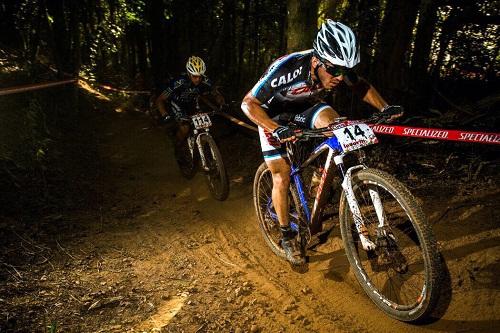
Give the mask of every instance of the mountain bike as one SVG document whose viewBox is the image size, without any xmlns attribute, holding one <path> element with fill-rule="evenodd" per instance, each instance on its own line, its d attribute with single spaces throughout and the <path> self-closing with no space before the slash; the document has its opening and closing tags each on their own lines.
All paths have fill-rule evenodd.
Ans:
<svg viewBox="0 0 500 333">
<path fill-rule="evenodd" d="M 435 239 L 430 225 L 417 201 L 403 184 L 386 172 L 367 167 L 365 163 L 365 152 L 361 149 L 378 142 L 370 126 L 361 121 L 350 121 L 339 117 L 331 126 L 325 128 L 297 130 L 298 141 L 286 143 L 286 150 L 291 166 L 291 178 L 289 192 L 290 212 L 290 227 L 297 232 L 296 240 L 304 257 L 308 247 L 321 232 L 323 210 L 333 196 L 332 188 L 341 191 L 338 216 L 342 238 L 348 260 L 357 280 L 371 300 L 386 314 L 401 321 L 415 322 L 428 316 L 437 303 L 441 273 L 440 259 Z M 281 234 L 277 215 L 274 209 L 271 195 L 272 185 L 272 175 L 264 162 L 256 172 L 253 190 L 255 208 L 260 228 L 267 244 L 277 256 L 285 258 L 285 254 L 280 244 Z M 311 152 L 304 153 L 301 148 L 314 140 L 320 141 Z M 315 173 L 321 174 L 315 191 L 311 191 Z M 388 119 L 372 118 L 379 123 Z M 339 179 L 339 184 L 334 183 L 335 178 Z M 333 172 L 336 166 L 339 173 Z"/>
<path fill-rule="evenodd" d="M 175 150 L 176 160 L 179 166 L 181 173 L 185 178 L 190 179 L 195 175 L 200 166 L 206 177 L 209 189 L 214 198 L 221 201 L 226 200 L 229 194 L 229 181 L 223 161 L 222 156 L 215 141 L 210 133 L 210 128 L 212 125 L 211 116 L 217 113 L 217 111 L 213 111 L 206 113 L 196 113 L 181 120 L 190 123 L 190 131 L 189 135 L 180 148 Z"/>
</svg>

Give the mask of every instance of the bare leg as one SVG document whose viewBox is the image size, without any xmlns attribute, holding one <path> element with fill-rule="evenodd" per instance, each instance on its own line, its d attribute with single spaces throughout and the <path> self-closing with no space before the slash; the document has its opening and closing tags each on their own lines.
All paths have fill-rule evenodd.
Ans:
<svg viewBox="0 0 500 333">
<path fill-rule="evenodd" d="M 281 159 L 272 160 L 266 162 L 272 174 L 273 180 L 272 199 L 274 207 L 278 216 L 278 219 L 281 226 L 289 226 L 289 206 L 288 193 L 290 181 L 290 166 L 287 160 L 280 158 Z"/>
<path fill-rule="evenodd" d="M 176 145 L 178 146 L 182 144 L 184 140 L 186 140 L 187 137 L 189 133 L 189 125 L 184 123 L 179 123 L 178 126 L 176 134 Z"/>
<path fill-rule="evenodd" d="M 315 120 L 314 123 L 314 127 L 316 128 L 320 128 L 325 127 L 332 123 L 333 122 L 335 118 L 339 117 L 339 115 L 333 108 L 329 107 L 328 108 L 324 108 L 319 114 Z"/>
</svg>

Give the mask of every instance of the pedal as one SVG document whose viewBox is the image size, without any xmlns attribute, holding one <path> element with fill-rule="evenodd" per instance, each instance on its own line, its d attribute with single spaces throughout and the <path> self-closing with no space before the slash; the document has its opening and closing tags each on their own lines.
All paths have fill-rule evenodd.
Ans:
<svg viewBox="0 0 500 333">
<path fill-rule="evenodd" d="M 323 231 L 312 236 L 310 240 L 307 245 L 307 250 L 312 250 L 319 245 L 324 244 L 325 244 L 334 228 L 335 223 L 331 222 L 333 223 L 324 224 L 324 226 Z"/>
</svg>

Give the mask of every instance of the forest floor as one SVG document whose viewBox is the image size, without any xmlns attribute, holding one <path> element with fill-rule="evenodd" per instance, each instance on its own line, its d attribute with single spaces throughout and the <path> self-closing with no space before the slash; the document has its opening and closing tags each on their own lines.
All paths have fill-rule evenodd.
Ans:
<svg viewBox="0 0 500 333">
<path fill-rule="evenodd" d="M 182 179 L 173 156 L 173 150 L 163 128 L 152 126 L 147 117 L 140 113 L 96 112 L 90 116 L 98 141 L 99 169 L 95 204 L 77 211 L 52 213 L 29 225 L 21 220 L 2 218 L 0 222 L 1 273 L 0 278 L 0 332 L 376 332 L 496 332 L 500 324 L 500 228 L 495 217 L 499 207 L 498 169 L 488 178 L 480 177 L 456 178 L 445 173 L 436 178 L 417 170 L 410 178 L 412 191 L 420 198 L 432 224 L 449 273 L 433 320 L 419 326 L 406 324 L 387 317 L 369 300 L 354 278 L 343 249 L 339 228 L 335 227 L 329 240 L 311 252 L 307 272 L 297 272 L 270 251 L 259 231 L 252 201 L 253 175 L 261 159 L 256 136 L 238 133 L 238 128 L 218 137 L 224 159 L 229 169 L 231 192 L 228 200 L 221 202 L 212 199 L 201 173 L 191 180 Z"/>
</svg>

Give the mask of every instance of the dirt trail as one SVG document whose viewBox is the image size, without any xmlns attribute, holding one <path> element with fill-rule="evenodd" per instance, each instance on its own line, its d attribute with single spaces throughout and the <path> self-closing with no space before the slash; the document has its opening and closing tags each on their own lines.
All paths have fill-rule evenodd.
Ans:
<svg viewBox="0 0 500 333">
<path fill-rule="evenodd" d="M 449 188 L 429 188 L 418 191 L 433 222 L 450 274 L 447 283 L 454 292 L 443 291 L 439 317 L 425 325 L 413 326 L 396 321 L 383 315 L 364 294 L 350 272 L 337 227 L 329 241 L 312 251 L 308 271 L 304 273 L 294 272 L 288 264 L 275 256 L 267 247 L 257 227 L 251 195 L 252 174 L 258 161 L 244 168 L 247 159 L 242 156 L 249 147 L 222 149 L 225 160 L 240 160 L 228 162 L 231 181 L 231 193 L 228 201 L 220 202 L 211 199 L 202 174 L 189 181 L 181 177 L 173 158 L 173 153 L 162 128 L 150 128 L 148 120 L 141 114 L 98 114 L 95 119 L 101 133 L 100 153 L 103 158 L 100 191 L 104 195 L 99 209 L 64 217 L 65 222 L 72 221 L 68 230 L 59 230 L 57 256 L 37 273 L 42 279 L 33 289 L 53 303 L 42 316 L 32 318 L 34 324 L 44 325 L 56 321 L 61 331 L 90 332 L 260 332 L 493 332 L 500 323 L 500 293 L 497 275 L 500 271 L 500 232 L 494 215 L 498 206 L 498 192 L 493 183 L 481 190 L 470 188 L 459 193 Z M 20 296 L 8 298 L 12 306 L 22 300 Z M 20 305 L 11 309 L 23 309 Z"/>
</svg>

